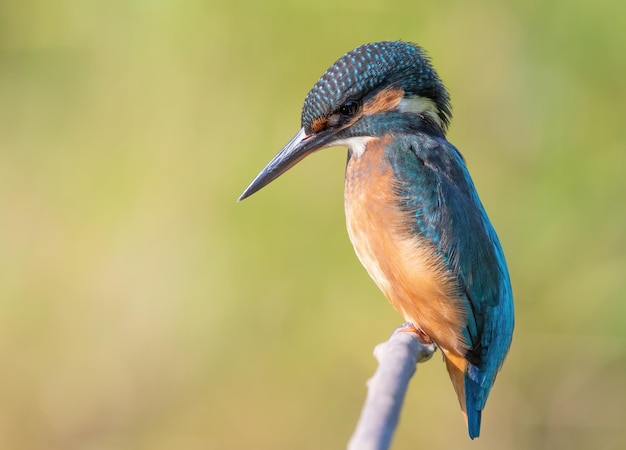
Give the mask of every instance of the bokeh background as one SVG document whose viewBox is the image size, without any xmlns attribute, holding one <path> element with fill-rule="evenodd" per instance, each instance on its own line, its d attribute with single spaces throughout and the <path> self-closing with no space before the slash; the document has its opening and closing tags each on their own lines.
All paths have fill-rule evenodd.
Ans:
<svg viewBox="0 0 626 450">
<path fill-rule="evenodd" d="M 626 55 L 626 3 L 615 1 L 350 1 L 135 0 L 127 1 L 0 1 L 0 449 L 344 449 L 357 420 L 365 393 L 365 382 L 377 367 L 371 352 L 400 322 L 354 256 L 344 225 L 342 196 L 345 149 L 331 149 L 316 155 L 243 204 L 235 198 L 277 150 L 298 130 L 301 102 L 314 81 L 343 53 L 365 42 L 387 39 L 412 40 L 426 47 L 452 95 L 455 117 L 448 137 L 462 150 L 508 257 L 516 297 L 517 323 L 512 350 L 485 410 L 481 439 L 470 442 L 440 355 L 420 367 L 411 385 L 393 449 L 626 449 Z"/>
</svg>

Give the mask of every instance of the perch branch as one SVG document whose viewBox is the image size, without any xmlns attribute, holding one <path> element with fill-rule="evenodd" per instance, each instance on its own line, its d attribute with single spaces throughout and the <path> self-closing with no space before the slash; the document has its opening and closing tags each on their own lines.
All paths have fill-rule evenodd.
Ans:
<svg viewBox="0 0 626 450">
<path fill-rule="evenodd" d="M 348 444 L 348 450 L 388 450 L 399 419 L 400 412 L 410 379 L 416 371 L 417 363 L 427 361 L 436 349 L 436 345 L 423 343 L 417 333 L 409 331 L 401 326 L 392 335 L 387 342 L 377 345 L 373 354 L 380 363 L 374 375 L 367 383 L 368 391 L 366 399 L 357 427 Z"/>
</svg>

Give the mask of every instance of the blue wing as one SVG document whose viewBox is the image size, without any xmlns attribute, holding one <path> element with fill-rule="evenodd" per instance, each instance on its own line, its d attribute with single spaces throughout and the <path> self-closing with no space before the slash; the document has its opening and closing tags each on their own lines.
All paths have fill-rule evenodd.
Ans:
<svg viewBox="0 0 626 450">
<path fill-rule="evenodd" d="M 412 233 L 431 240 L 437 247 L 457 282 L 459 295 L 466 304 L 467 324 L 463 332 L 468 349 L 465 356 L 469 363 L 465 378 L 465 395 L 470 438 L 479 435 L 481 413 L 497 373 L 503 362 L 510 345 L 514 323 L 513 301 L 509 275 L 501 245 L 481 203 L 462 156 L 455 147 L 444 139 L 426 134 L 409 134 L 394 138 L 394 148 L 387 153 L 398 183 L 396 188 L 405 208 L 411 213 Z"/>
</svg>

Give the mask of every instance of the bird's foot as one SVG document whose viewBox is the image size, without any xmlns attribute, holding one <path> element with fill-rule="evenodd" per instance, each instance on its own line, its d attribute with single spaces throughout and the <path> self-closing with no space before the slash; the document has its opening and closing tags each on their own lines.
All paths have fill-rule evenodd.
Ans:
<svg viewBox="0 0 626 450">
<path fill-rule="evenodd" d="M 421 328 L 417 327 L 412 323 L 406 322 L 394 330 L 394 334 L 400 332 L 415 333 L 424 344 L 428 345 L 434 343 L 431 339 Z"/>
<path fill-rule="evenodd" d="M 433 353 L 436 351 L 437 347 L 430 337 L 420 328 L 411 323 L 407 322 L 395 329 L 392 335 L 394 335 L 397 333 L 412 333 L 415 338 L 421 343 L 421 351 L 418 357 L 418 362 L 424 362 L 430 359 Z"/>
</svg>

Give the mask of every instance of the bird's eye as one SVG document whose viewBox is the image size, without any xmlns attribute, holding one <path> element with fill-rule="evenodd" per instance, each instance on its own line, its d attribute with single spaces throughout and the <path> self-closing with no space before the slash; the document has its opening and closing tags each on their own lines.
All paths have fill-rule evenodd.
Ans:
<svg viewBox="0 0 626 450">
<path fill-rule="evenodd" d="M 351 117 L 355 115 L 359 112 L 360 108 L 360 103 L 357 101 L 352 100 L 348 100 L 341 105 L 339 109 L 339 113 L 344 116 Z"/>
</svg>

